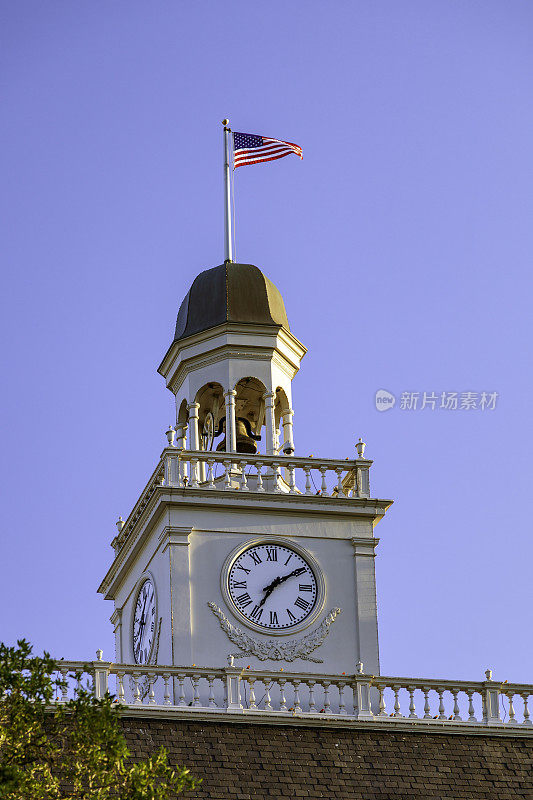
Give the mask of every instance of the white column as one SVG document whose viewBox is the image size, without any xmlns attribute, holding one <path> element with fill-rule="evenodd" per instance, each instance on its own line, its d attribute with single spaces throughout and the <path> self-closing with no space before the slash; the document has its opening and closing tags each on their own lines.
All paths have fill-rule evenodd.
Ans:
<svg viewBox="0 0 533 800">
<path fill-rule="evenodd" d="M 198 412 L 200 405 L 199 403 L 192 403 L 188 405 L 190 433 L 190 449 L 194 451 L 199 450 L 199 437 L 198 416 Z"/>
<path fill-rule="evenodd" d="M 265 404 L 265 416 L 266 438 L 266 455 L 274 455 L 276 452 L 275 431 L 274 410 L 274 404 L 275 392 L 266 392 L 263 396 Z"/>
<path fill-rule="evenodd" d="M 282 412 L 282 419 L 284 439 L 284 446 L 288 444 L 294 452 L 293 424 L 293 419 L 294 411 L 289 408 Z"/>
<path fill-rule="evenodd" d="M 226 445 L 226 452 L 236 452 L 236 430 L 235 407 L 235 398 L 237 394 L 235 390 L 230 390 L 224 393 L 226 417 L 225 435 Z"/>
<path fill-rule="evenodd" d="M 187 430 L 188 426 L 186 422 L 176 424 L 177 439 L 176 443 L 177 449 L 186 449 L 186 444 Z"/>
</svg>

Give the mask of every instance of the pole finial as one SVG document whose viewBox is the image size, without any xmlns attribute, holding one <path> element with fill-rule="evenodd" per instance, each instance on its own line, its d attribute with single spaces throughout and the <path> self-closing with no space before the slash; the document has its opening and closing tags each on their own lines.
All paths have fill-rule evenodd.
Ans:
<svg viewBox="0 0 533 800">
<path fill-rule="evenodd" d="M 228 126 L 229 125 L 229 121 L 227 118 L 222 120 L 222 124 L 225 126 Z"/>
</svg>

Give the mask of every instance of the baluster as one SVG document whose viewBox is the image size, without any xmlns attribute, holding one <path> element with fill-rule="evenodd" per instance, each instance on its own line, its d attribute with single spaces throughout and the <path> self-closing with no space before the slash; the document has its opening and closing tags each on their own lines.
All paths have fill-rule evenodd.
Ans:
<svg viewBox="0 0 533 800">
<path fill-rule="evenodd" d="M 207 459 L 208 471 L 207 479 L 208 483 L 207 489 L 212 489 L 216 488 L 214 480 L 214 459 Z"/>
<path fill-rule="evenodd" d="M 520 695 L 522 697 L 524 704 L 524 709 L 523 714 L 524 718 L 522 724 L 522 725 L 527 726 L 531 726 L 532 724 L 528 707 L 528 701 L 529 693 L 524 693 Z"/>
<path fill-rule="evenodd" d="M 155 700 L 154 683 L 156 679 L 157 681 L 157 676 L 150 674 L 148 677 L 148 704 L 155 704 Z"/>
<path fill-rule="evenodd" d="M 134 704 L 141 704 L 140 690 L 139 689 L 138 680 L 141 674 L 137 672 L 133 672 L 132 674 L 134 685 L 133 693 L 134 699 Z"/>
<path fill-rule="evenodd" d="M 424 701 L 424 719 L 431 719 L 431 712 L 429 698 L 429 688 L 423 687 Z"/>
<path fill-rule="evenodd" d="M 201 705 L 200 701 L 199 686 L 200 675 L 193 675 L 191 679 L 193 690 L 193 701 L 192 705 L 195 707 L 199 707 Z"/>
<path fill-rule="evenodd" d="M 199 460 L 196 458 L 191 458 L 191 469 L 190 473 L 191 477 L 191 488 L 199 488 L 198 476 L 199 466 L 198 468 Z"/>
<path fill-rule="evenodd" d="M 264 685 L 265 689 L 265 693 L 264 710 L 272 711 L 270 690 L 272 686 L 272 682 L 265 682 Z"/>
<path fill-rule="evenodd" d="M 331 714 L 330 704 L 329 691 L 330 681 L 321 681 L 324 688 L 324 710 L 326 714 Z"/>
<path fill-rule="evenodd" d="M 178 675 L 179 693 L 179 697 L 178 706 L 186 706 L 185 695 L 185 689 L 184 682 L 186 676 L 181 673 Z"/>
<path fill-rule="evenodd" d="M 241 470 L 240 479 L 239 489 L 242 491 L 249 491 L 249 486 L 248 488 L 247 481 L 246 471 L 247 461 L 240 461 L 239 466 Z"/>
<path fill-rule="evenodd" d="M 475 715 L 475 711 L 474 707 L 473 698 L 474 690 L 465 690 L 468 698 L 468 715 L 469 713 L 468 723 L 477 722 Z"/>
<path fill-rule="evenodd" d="M 513 699 L 514 695 L 512 692 L 505 695 L 508 698 L 509 702 L 509 724 L 515 724 L 516 722 L 515 712 L 514 708 Z"/>
<path fill-rule="evenodd" d="M 63 666 L 60 670 L 63 682 L 61 688 L 61 702 L 63 703 L 67 702 L 68 698 L 68 686 L 67 679 L 69 670 Z"/>
<path fill-rule="evenodd" d="M 379 716 L 389 716 L 386 712 L 386 707 L 384 695 L 384 687 L 379 685 L 378 689 L 379 693 Z"/>
<path fill-rule="evenodd" d="M 124 681 L 125 671 L 117 671 L 118 687 L 118 700 L 119 704 L 125 704 L 125 698 Z"/>
<path fill-rule="evenodd" d="M 314 694 L 315 680 L 307 680 L 307 684 L 309 687 L 309 712 L 316 712 L 316 706 Z"/>
<path fill-rule="evenodd" d="M 257 709 L 255 692 L 254 687 L 255 682 L 255 678 L 251 677 L 247 677 L 246 679 L 248 683 L 249 689 L 249 709 Z"/>
<path fill-rule="evenodd" d="M 344 491 L 342 483 L 342 476 L 343 468 L 342 468 L 337 467 L 335 471 L 337 475 L 338 480 L 337 481 L 337 497 L 343 497 L 344 495 Z"/>
<path fill-rule="evenodd" d="M 319 471 L 320 471 L 322 477 L 321 484 L 321 488 L 320 492 L 322 496 L 328 496 L 326 477 L 326 475 L 327 467 L 319 467 Z"/>
<path fill-rule="evenodd" d="M 352 490 L 351 491 L 351 495 L 350 495 L 352 499 L 357 499 L 359 496 L 358 491 L 357 470 L 355 467 L 352 471 L 353 481 L 354 481 Z"/>
<path fill-rule="evenodd" d="M 207 676 L 209 692 L 208 701 L 208 707 L 218 707 L 214 697 L 214 687 L 215 675 L 210 674 Z"/>
<path fill-rule="evenodd" d="M 441 719 L 446 719 L 445 710 L 443 699 L 443 694 L 444 690 L 440 688 L 436 690 L 439 697 L 439 704 L 438 708 L 439 714 L 438 718 Z"/>
<path fill-rule="evenodd" d="M 302 711 L 300 698 L 299 687 L 302 682 L 298 679 L 294 679 L 292 682 L 294 690 L 294 713 L 301 713 Z"/>
<path fill-rule="evenodd" d="M 273 462 L 272 465 L 274 485 L 273 491 L 280 494 L 281 490 L 279 484 L 280 477 L 279 474 L 279 463 Z"/>
<path fill-rule="evenodd" d="M 263 464 L 260 462 L 256 462 L 257 478 L 257 482 L 256 489 L 257 492 L 264 492 L 265 490 L 263 484 L 262 474 L 262 470 Z"/>
<path fill-rule="evenodd" d="M 416 707 L 414 699 L 415 687 L 407 687 L 409 695 L 409 718 L 418 718 L 416 712 Z"/>
<path fill-rule="evenodd" d="M 297 494 L 296 481 L 295 473 L 296 469 L 294 464 L 288 464 L 289 484 L 289 494 Z"/>
<path fill-rule="evenodd" d="M 225 469 L 224 482 L 225 480 L 224 489 L 227 490 L 231 490 L 232 486 L 231 485 L 231 460 L 224 460 L 223 462 Z"/>
<path fill-rule="evenodd" d="M 178 484 L 179 488 L 183 488 L 186 484 L 185 477 L 185 463 L 183 459 L 178 455 Z"/>
<path fill-rule="evenodd" d="M 462 721 L 460 714 L 458 699 L 458 689 L 452 689 L 451 692 L 452 693 L 454 702 L 453 707 L 453 719 L 457 721 Z"/>
<path fill-rule="evenodd" d="M 169 686 L 170 675 L 167 673 L 163 674 L 164 686 L 164 705 L 171 705 L 171 702 Z"/>
<path fill-rule="evenodd" d="M 286 679 L 278 678 L 278 683 L 280 690 L 280 711 L 287 711 L 287 707 L 285 693 L 285 689 Z"/>
<path fill-rule="evenodd" d="M 228 705 L 228 694 L 227 687 L 228 683 L 226 679 L 222 681 L 223 685 L 223 708 L 226 709 Z"/>
<path fill-rule="evenodd" d="M 305 495 L 312 495 L 311 482 L 311 467 L 307 465 L 303 467 L 305 475 Z"/>
<path fill-rule="evenodd" d="M 345 707 L 344 692 L 346 684 L 343 682 L 338 683 L 339 695 L 339 713 L 343 715 L 348 714 Z"/>
<path fill-rule="evenodd" d="M 402 687 L 397 686 L 393 687 L 395 701 L 394 699 L 394 712 L 392 716 L 397 717 L 402 717 L 400 704 L 399 697 L 399 692 Z"/>
</svg>

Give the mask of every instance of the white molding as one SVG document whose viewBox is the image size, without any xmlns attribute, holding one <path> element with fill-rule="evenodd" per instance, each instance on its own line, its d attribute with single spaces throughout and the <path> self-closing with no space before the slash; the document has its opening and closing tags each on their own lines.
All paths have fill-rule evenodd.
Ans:
<svg viewBox="0 0 533 800">
<path fill-rule="evenodd" d="M 193 527 L 165 526 L 159 535 L 160 547 L 162 548 L 162 552 L 166 552 L 167 549 L 173 546 L 190 546 L 190 537 L 194 529 Z"/>
<path fill-rule="evenodd" d="M 373 537 L 372 538 L 352 537 L 351 540 L 354 552 L 354 557 L 368 557 L 375 558 L 376 556 L 375 549 L 381 539 Z"/>
<path fill-rule="evenodd" d="M 289 726 L 322 728 L 348 728 L 363 730 L 437 734 L 471 736 L 533 738 L 533 728 L 521 725 L 492 727 L 481 724 L 458 723 L 451 721 L 426 720 L 422 719 L 412 720 L 391 717 L 383 719 L 359 720 L 339 715 L 331 715 L 272 711 L 264 712 L 244 709 L 239 713 L 230 713 L 217 709 L 187 707 L 182 710 L 178 707 L 130 705 L 121 705 L 120 710 L 121 718 L 131 717 L 179 720 L 189 722 L 197 721 L 218 723 L 225 722 L 236 724 L 258 724 L 276 726 Z"/>
</svg>

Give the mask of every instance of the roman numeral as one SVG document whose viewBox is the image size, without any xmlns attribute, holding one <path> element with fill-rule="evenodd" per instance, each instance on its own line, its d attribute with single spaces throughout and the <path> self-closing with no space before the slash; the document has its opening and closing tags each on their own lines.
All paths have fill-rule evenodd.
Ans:
<svg viewBox="0 0 533 800">
<path fill-rule="evenodd" d="M 312 585 L 308 584 L 299 584 L 299 591 L 312 591 Z"/>
<path fill-rule="evenodd" d="M 246 581 L 233 581 L 232 586 L 233 589 L 240 588 L 245 589 L 247 588 Z"/>
<path fill-rule="evenodd" d="M 276 625 L 279 624 L 278 621 L 277 613 L 275 612 L 270 611 L 270 623 L 271 625 L 276 624 Z"/>
<path fill-rule="evenodd" d="M 260 619 L 263 612 L 263 608 L 258 606 L 255 606 L 253 610 L 250 613 L 250 619 L 254 619 L 258 620 Z"/>
<path fill-rule="evenodd" d="M 287 608 L 286 610 L 290 620 L 295 622 L 296 618 L 291 612 L 290 609 Z"/>
<path fill-rule="evenodd" d="M 236 568 L 243 570 L 246 574 L 249 574 L 250 573 L 250 569 L 248 569 L 241 565 L 238 565 Z"/>
<path fill-rule="evenodd" d="M 247 607 L 252 601 L 250 595 L 247 593 L 245 593 L 237 597 L 237 602 L 243 606 L 243 607 Z"/>
<path fill-rule="evenodd" d="M 250 551 L 250 558 L 251 556 L 253 562 L 257 565 L 261 563 L 262 563 L 262 559 L 260 557 L 258 553 L 252 551 L 251 553 Z"/>
<path fill-rule="evenodd" d="M 310 603 L 300 597 L 298 597 L 294 604 L 296 606 L 300 608 L 305 611 L 309 608 L 310 604 Z"/>
<path fill-rule="evenodd" d="M 286 561 L 285 560 L 284 565 L 287 565 L 289 561 L 292 557 L 293 554 L 291 553 L 288 557 Z"/>
<path fill-rule="evenodd" d="M 275 548 L 268 548 L 266 549 L 267 555 L 267 561 L 277 561 L 277 549 Z"/>
</svg>

